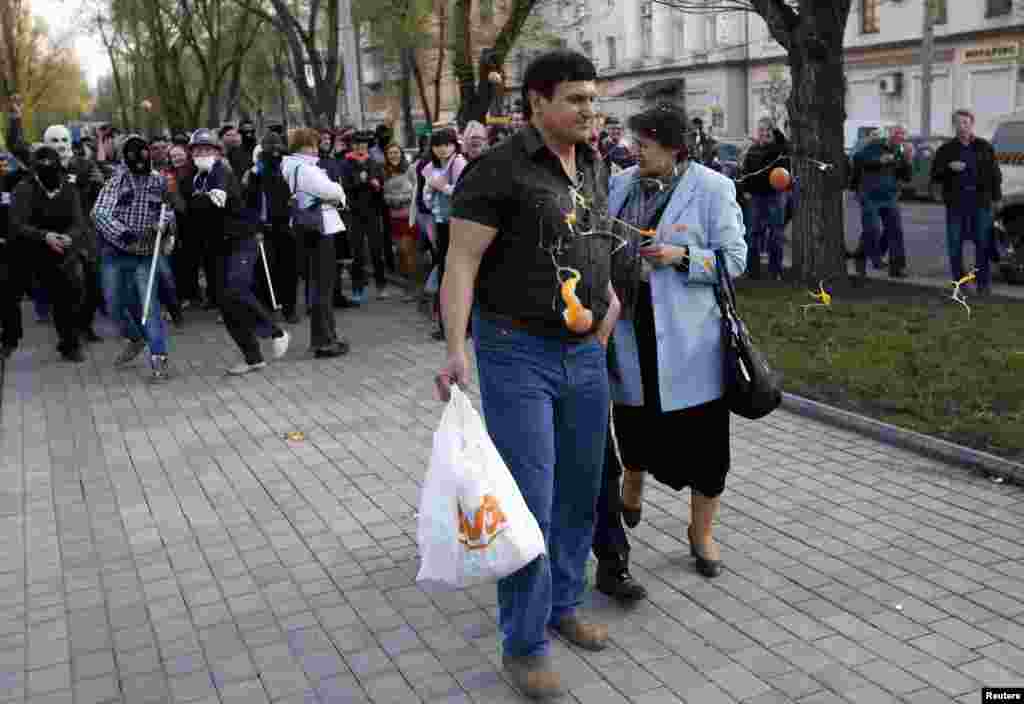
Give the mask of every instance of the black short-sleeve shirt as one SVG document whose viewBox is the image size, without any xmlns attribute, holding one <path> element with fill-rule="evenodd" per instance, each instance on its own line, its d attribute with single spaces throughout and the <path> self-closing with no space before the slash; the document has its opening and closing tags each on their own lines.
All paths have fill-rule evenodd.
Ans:
<svg viewBox="0 0 1024 704">
<path fill-rule="evenodd" d="M 570 180 L 556 155 L 547 148 L 536 129 L 528 126 L 469 165 L 463 173 L 453 196 L 452 217 L 476 222 L 497 230 L 497 235 L 482 258 L 475 289 L 475 299 L 481 315 L 497 319 L 514 319 L 536 335 L 570 339 L 576 336 L 565 327 L 562 316 L 564 308 L 551 249 L 561 242 L 561 249 L 555 256 L 559 266 L 575 268 L 582 274 L 576 290 L 582 304 L 593 311 L 596 327 L 607 312 L 612 252 L 616 242 L 607 236 L 578 236 L 589 230 L 590 212 L 602 216 L 607 212 L 608 180 L 606 168 L 587 144 L 576 148 L 577 185 L 589 208 L 576 208 L 575 237 L 566 221 L 566 214 L 574 210 Z"/>
</svg>

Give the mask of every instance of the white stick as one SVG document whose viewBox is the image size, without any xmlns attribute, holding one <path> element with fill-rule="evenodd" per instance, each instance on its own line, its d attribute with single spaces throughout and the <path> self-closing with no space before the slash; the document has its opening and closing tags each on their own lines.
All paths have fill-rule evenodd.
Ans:
<svg viewBox="0 0 1024 704">
<path fill-rule="evenodd" d="M 280 305 L 277 303 L 266 254 L 263 241 L 259 239 L 258 245 L 265 273 L 273 310 L 276 311 L 280 309 Z"/>
<path fill-rule="evenodd" d="M 161 206 L 151 265 L 145 298 L 141 325 L 145 327 L 148 317 L 150 309 L 154 283 L 158 265 L 158 259 L 160 255 L 162 237 L 166 212 L 166 204 L 162 203 Z"/>
</svg>

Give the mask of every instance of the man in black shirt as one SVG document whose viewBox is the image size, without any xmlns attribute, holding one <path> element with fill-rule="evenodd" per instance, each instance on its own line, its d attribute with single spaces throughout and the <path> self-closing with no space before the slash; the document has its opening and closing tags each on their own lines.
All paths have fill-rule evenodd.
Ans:
<svg viewBox="0 0 1024 704">
<path fill-rule="evenodd" d="M 583 236 L 593 215 L 603 215 L 607 208 L 607 170 L 587 145 L 593 124 L 596 70 L 587 58 L 574 52 L 556 51 L 538 57 L 525 72 L 522 100 L 529 125 L 467 167 L 454 194 L 450 248 L 441 296 L 449 360 L 436 379 L 440 394 L 446 400 L 452 382 L 464 387 L 470 377 L 464 335 L 474 303 L 473 328 L 483 410 L 491 438 L 512 473 L 547 542 L 548 553 L 498 583 L 500 623 L 503 633 L 503 664 L 513 683 L 529 697 L 555 696 L 562 688 L 549 660 L 548 626 L 579 647 L 600 651 L 607 644 L 607 628 L 578 618 L 601 478 L 610 401 L 605 346 L 618 316 L 619 303 L 610 283 L 612 240 L 601 235 Z"/>
</svg>

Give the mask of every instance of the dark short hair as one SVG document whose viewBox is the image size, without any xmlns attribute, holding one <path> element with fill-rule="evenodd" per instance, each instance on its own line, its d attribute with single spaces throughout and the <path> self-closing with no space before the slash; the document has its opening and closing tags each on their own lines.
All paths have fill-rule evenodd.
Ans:
<svg viewBox="0 0 1024 704">
<path fill-rule="evenodd" d="M 668 103 L 653 107 L 628 118 L 628 127 L 633 132 L 653 140 L 660 145 L 668 149 L 680 149 L 687 146 L 687 134 L 690 130 L 684 109 Z"/>
<path fill-rule="evenodd" d="M 592 81 L 597 80 L 597 71 L 592 61 L 582 54 L 568 50 L 556 50 L 539 55 L 528 66 L 524 74 L 521 97 L 524 119 L 531 120 L 532 110 L 529 100 L 529 91 L 535 91 L 550 100 L 559 84 L 567 82 Z"/>
<path fill-rule="evenodd" d="M 458 137 L 454 129 L 445 128 L 433 132 L 430 136 L 430 145 L 431 147 L 449 144 L 458 144 Z"/>
</svg>

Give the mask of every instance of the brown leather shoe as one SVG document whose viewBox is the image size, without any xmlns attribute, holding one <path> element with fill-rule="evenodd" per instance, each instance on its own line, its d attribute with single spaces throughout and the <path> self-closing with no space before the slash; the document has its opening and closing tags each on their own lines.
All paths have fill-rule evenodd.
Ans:
<svg viewBox="0 0 1024 704">
<path fill-rule="evenodd" d="M 502 660 L 504 669 L 513 686 L 523 695 L 535 699 L 543 699 L 556 697 L 564 694 L 559 674 L 552 669 L 549 658 L 542 656 L 503 656 Z"/>
<path fill-rule="evenodd" d="M 582 648 L 593 651 L 599 651 L 605 649 L 608 643 L 608 627 L 602 624 L 589 624 L 579 621 L 576 616 L 565 616 L 553 627 L 556 632 L 572 643 Z"/>
<path fill-rule="evenodd" d="M 623 520 L 628 527 L 633 528 L 637 526 L 641 519 L 643 499 L 643 490 L 646 472 L 624 469 L 621 494 L 621 512 Z"/>
</svg>

